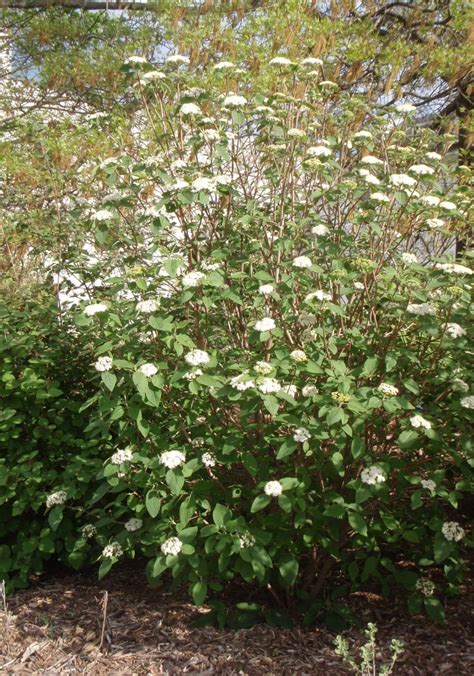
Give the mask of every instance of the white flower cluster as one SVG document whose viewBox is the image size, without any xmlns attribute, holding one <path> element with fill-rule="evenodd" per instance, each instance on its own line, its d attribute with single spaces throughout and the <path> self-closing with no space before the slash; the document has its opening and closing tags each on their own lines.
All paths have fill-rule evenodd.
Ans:
<svg viewBox="0 0 474 676">
<path fill-rule="evenodd" d="M 464 381 L 461 379 L 457 378 L 453 380 L 452 385 L 453 390 L 458 391 L 456 392 L 467 393 L 469 390 L 469 385 Z"/>
<path fill-rule="evenodd" d="M 430 479 L 422 479 L 421 481 L 421 485 L 423 488 L 432 492 L 436 490 L 436 482 Z"/>
<path fill-rule="evenodd" d="M 185 361 L 189 364 L 193 366 L 197 366 L 210 363 L 210 358 L 207 352 L 199 349 L 194 349 L 185 355 Z"/>
<path fill-rule="evenodd" d="M 108 307 L 105 303 L 95 303 L 97 304 L 93 304 L 87 305 L 84 309 L 84 313 L 88 316 L 92 316 L 99 313 L 107 311 Z"/>
<path fill-rule="evenodd" d="M 141 365 L 138 370 L 141 373 L 147 378 L 151 377 L 155 375 L 158 373 L 158 369 L 154 364 L 150 363 L 146 363 L 146 364 Z"/>
<path fill-rule="evenodd" d="M 320 225 L 313 226 L 311 230 L 311 233 L 316 236 L 325 236 L 329 234 L 329 228 L 322 224 L 318 224 Z"/>
<path fill-rule="evenodd" d="M 158 81 L 166 78 L 166 74 L 161 71 L 156 70 L 152 70 L 142 74 L 140 77 L 140 82 L 145 85 L 148 83 Z"/>
<path fill-rule="evenodd" d="M 273 378 L 266 377 L 262 379 L 262 382 L 258 384 L 258 389 L 264 394 L 269 394 L 279 392 L 281 389 L 281 384 L 277 380 Z"/>
<path fill-rule="evenodd" d="M 47 496 L 46 501 L 46 508 L 50 508 L 56 505 L 60 505 L 65 503 L 67 499 L 67 495 L 65 491 L 57 491 Z"/>
<path fill-rule="evenodd" d="M 293 267 L 299 268 L 303 268 L 302 269 L 311 267 L 312 263 L 311 259 L 309 257 L 305 256 L 300 256 L 293 259 Z"/>
<path fill-rule="evenodd" d="M 372 134 L 372 133 L 366 130 L 362 130 L 355 133 L 354 132 L 353 138 L 356 139 L 364 138 L 371 139 L 373 135 Z"/>
<path fill-rule="evenodd" d="M 251 547 L 255 545 L 256 541 L 255 537 L 248 531 L 241 533 L 239 537 L 239 543 L 241 548 L 244 549 Z"/>
<path fill-rule="evenodd" d="M 320 301 L 328 301 L 332 300 L 332 295 L 329 293 L 322 290 L 317 290 L 306 295 L 304 301 L 306 302 L 310 302 L 314 299 L 316 299 Z"/>
<path fill-rule="evenodd" d="M 123 550 L 121 546 L 118 542 L 112 542 L 104 547 L 102 554 L 102 558 L 120 558 L 123 554 Z"/>
<path fill-rule="evenodd" d="M 124 525 L 125 529 L 129 532 L 134 532 L 141 529 L 143 525 L 143 521 L 141 519 L 137 518 L 130 518 Z"/>
<path fill-rule="evenodd" d="M 463 408 L 472 409 L 474 409 L 474 395 L 470 395 L 461 399 L 460 403 Z"/>
<path fill-rule="evenodd" d="M 420 415 L 416 415 L 412 417 L 411 416 L 410 421 L 412 427 L 416 428 L 431 429 L 432 426 L 430 421 L 427 420 Z"/>
<path fill-rule="evenodd" d="M 215 456 L 210 452 L 205 452 L 201 457 L 202 464 L 206 467 L 211 468 L 215 466 L 217 461 L 216 460 Z"/>
<path fill-rule="evenodd" d="M 136 308 L 137 312 L 148 314 L 155 312 L 159 307 L 160 303 L 156 300 L 145 300 L 137 303 Z"/>
<path fill-rule="evenodd" d="M 296 386 L 292 384 L 286 384 L 288 385 L 283 385 L 280 390 L 280 392 L 282 392 L 294 398 L 296 397 L 298 391 Z"/>
<path fill-rule="evenodd" d="M 405 174 L 392 174 L 390 177 L 390 182 L 397 187 L 406 186 L 412 187 L 416 185 L 417 183 L 416 179 Z"/>
<path fill-rule="evenodd" d="M 364 155 L 360 160 L 362 163 L 372 165 L 383 165 L 384 163 L 383 161 L 376 157 L 371 155 Z"/>
<path fill-rule="evenodd" d="M 113 218 L 113 213 L 108 210 L 104 209 L 93 212 L 91 215 L 92 219 L 93 219 L 99 222 L 110 220 Z"/>
<path fill-rule="evenodd" d="M 426 220 L 426 225 L 430 228 L 435 229 L 441 227 L 445 225 L 445 221 L 443 219 L 437 218 L 431 218 Z"/>
<path fill-rule="evenodd" d="M 423 164 L 419 164 L 417 165 L 413 165 L 409 167 L 409 171 L 417 175 L 430 175 L 434 174 L 434 169 L 431 167 L 427 165 Z"/>
<path fill-rule="evenodd" d="M 103 372 L 110 371 L 112 368 L 113 364 L 113 360 L 111 357 L 107 356 L 102 356 L 97 359 L 97 360 L 95 364 L 95 369 L 99 372 Z"/>
<path fill-rule="evenodd" d="M 201 109 L 197 104 L 190 102 L 192 103 L 185 103 L 180 107 L 180 111 L 182 115 L 201 115 L 202 113 Z"/>
<path fill-rule="evenodd" d="M 254 371 L 260 375 L 269 375 L 272 371 L 273 370 L 271 365 L 267 362 L 263 361 L 258 361 L 254 366 Z"/>
<path fill-rule="evenodd" d="M 231 95 L 226 96 L 222 104 L 226 107 L 238 107 L 245 106 L 247 102 L 246 98 L 243 96 L 233 94 L 229 94 Z"/>
<path fill-rule="evenodd" d="M 159 459 L 162 464 L 169 469 L 173 469 L 185 463 L 185 453 L 175 450 L 171 450 L 173 451 L 168 451 L 161 454 Z"/>
<path fill-rule="evenodd" d="M 431 305 L 432 304 L 426 303 L 422 303 L 418 304 L 410 303 L 407 307 L 407 311 L 408 313 L 420 316 L 436 315 L 436 308 Z"/>
<path fill-rule="evenodd" d="M 97 533 L 97 529 L 94 525 L 90 524 L 87 524 L 83 526 L 82 530 L 82 534 L 83 538 L 88 539 L 94 538 Z"/>
<path fill-rule="evenodd" d="M 399 389 L 394 386 L 388 383 L 382 383 L 378 386 L 377 390 L 383 395 L 388 396 L 397 396 L 399 393 Z"/>
<path fill-rule="evenodd" d="M 307 357 L 306 353 L 302 350 L 296 349 L 297 350 L 293 350 L 290 354 L 290 358 L 295 362 L 298 363 L 302 363 L 306 361 L 307 361 Z"/>
<path fill-rule="evenodd" d="M 255 385 L 254 381 L 247 376 L 247 374 L 241 374 L 231 378 L 230 383 L 231 387 L 239 391 L 244 391 L 253 388 Z"/>
<path fill-rule="evenodd" d="M 451 263 L 439 263 L 434 266 L 438 269 L 443 271 L 447 273 L 460 274 L 466 274 L 470 275 L 473 274 L 473 270 L 465 266 L 459 264 Z"/>
<path fill-rule="evenodd" d="M 332 155 L 332 150 L 326 146 L 322 145 L 317 146 L 312 146 L 307 149 L 307 154 L 311 157 L 328 157 Z"/>
<path fill-rule="evenodd" d="M 416 255 L 412 253 L 406 252 L 405 252 L 401 254 L 401 259 L 404 264 L 409 265 L 418 263 L 418 259 Z"/>
<path fill-rule="evenodd" d="M 270 331 L 276 328 L 275 320 L 273 318 L 269 317 L 264 317 L 263 319 L 259 320 L 255 323 L 255 328 L 256 330 L 261 332 Z"/>
<path fill-rule="evenodd" d="M 198 271 L 192 271 L 182 276 L 181 282 L 184 288 L 191 288 L 198 287 L 201 283 L 206 274 Z"/>
<path fill-rule="evenodd" d="M 265 484 L 264 489 L 265 494 L 271 497 L 277 497 L 282 494 L 283 488 L 279 481 L 272 480 L 274 481 L 269 481 Z"/>
<path fill-rule="evenodd" d="M 162 553 L 167 556 L 176 556 L 181 552 L 183 544 L 179 538 L 175 537 L 171 537 L 162 543 L 160 548 Z"/>
<path fill-rule="evenodd" d="M 420 592 L 423 596 L 427 597 L 432 596 L 435 590 L 435 584 L 430 580 L 426 578 L 419 578 L 415 585 L 416 590 Z"/>
<path fill-rule="evenodd" d="M 311 434 L 310 433 L 307 429 L 303 427 L 299 427 L 294 431 L 293 436 L 294 441 L 298 442 L 299 443 L 303 443 L 307 441 L 311 438 Z"/>
<path fill-rule="evenodd" d="M 416 106 L 413 105 L 408 103 L 404 103 L 397 106 L 397 111 L 401 113 L 407 113 L 416 111 Z"/>
<path fill-rule="evenodd" d="M 380 192 L 375 192 L 370 194 L 370 198 L 376 201 L 388 203 L 390 202 L 390 197 L 384 193 Z"/>
<path fill-rule="evenodd" d="M 132 460 L 132 451 L 129 449 L 123 449 L 125 450 L 120 449 L 113 454 L 110 459 L 111 464 L 118 465 Z"/>
<path fill-rule="evenodd" d="M 382 470 L 373 464 L 372 466 L 363 469 L 360 476 L 361 481 L 369 485 L 375 485 L 386 481 L 386 477 Z"/>
<path fill-rule="evenodd" d="M 304 130 L 297 128 L 292 128 L 288 129 L 287 134 L 289 138 L 296 138 L 300 139 L 306 137 L 306 134 Z"/>
<path fill-rule="evenodd" d="M 173 54 L 175 55 L 171 55 L 166 58 L 166 63 L 169 64 L 178 64 L 176 65 L 185 64 L 189 64 L 190 62 L 189 58 L 185 56 L 178 54 Z"/>
<path fill-rule="evenodd" d="M 302 389 L 302 395 L 305 397 L 309 397 L 314 396 L 318 394 L 318 390 L 316 386 L 312 385 L 305 385 Z"/>
<path fill-rule="evenodd" d="M 258 292 L 263 295 L 267 295 L 271 294 L 274 290 L 274 288 L 272 284 L 263 284 L 265 285 L 260 285 L 258 289 Z"/>
<path fill-rule="evenodd" d="M 456 323 L 448 323 L 446 326 L 446 332 L 451 338 L 455 339 L 464 336 L 466 332 L 465 329 L 458 324 Z"/>
<path fill-rule="evenodd" d="M 426 153 L 426 158 L 434 160 L 442 160 L 443 158 L 444 157 L 440 154 L 436 152 L 432 151 Z"/>
<path fill-rule="evenodd" d="M 420 198 L 420 201 L 427 205 L 428 206 L 438 206 L 440 202 L 440 198 L 434 195 L 425 195 Z"/>
<path fill-rule="evenodd" d="M 297 65 L 289 59 L 285 57 L 279 56 L 273 58 L 269 61 L 269 65 L 282 66 L 288 66 Z"/>
<path fill-rule="evenodd" d="M 199 377 L 199 376 L 203 375 L 203 371 L 201 369 L 197 368 L 192 371 L 189 371 L 185 373 L 183 377 L 187 380 L 192 381 Z"/>
<path fill-rule="evenodd" d="M 445 538 L 449 541 L 453 541 L 457 542 L 463 539 L 465 535 L 464 529 L 460 526 L 458 522 L 451 521 L 449 522 L 444 522 L 442 526 L 441 531 Z"/>
<path fill-rule="evenodd" d="M 213 65 L 213 70 L 219 71 L 222 70 L 227 70 L 235 68 L 235 66 L 232 62 L 228 61 L 222 61 Z"/>
</svg>

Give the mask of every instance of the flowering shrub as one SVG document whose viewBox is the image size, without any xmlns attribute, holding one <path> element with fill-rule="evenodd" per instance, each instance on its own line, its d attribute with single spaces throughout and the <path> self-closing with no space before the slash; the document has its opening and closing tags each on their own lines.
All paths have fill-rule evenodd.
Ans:
<svg viewBox="0 0 474 676">
<path fill-rule="evenodd" d="M 177 584 L 186 582 L 197 605 L 233 577 L 267 586 L 281 599 L 281 588 L 292 589 L 308 608 L 337 569 L 352 586 L 376 581 L 385 588 L 399 584 L 409 590 L 412 610 L 424 607 L 434 618 L 442 617 L 442 607 L 428 584 L 431 567 L 443 565 L 448 588 L 455 589 L 463 567 L 459 548 L 468 540 L 455 515 L 467 487 L 471 385 L 465 358 L 471 328 L 465 323 L 471 301 L 472 271 L 466 264 L 440 262 L 466 218 L 469 194 L 437 151 L 446 141 L 427 132 L 408 137 L 409 111 L 366 117 L 368 129 L 357 129 L 365 104 L 319 84 L 304 65 L 291 64 L 290 75 L 281 74 L 283 92 L 266 97 L 252 92 L 243 82 L 237 95 L 218 74 L 207 90 L 186 87 L 186 75 L 179 64 L 152 84 L 142 85 L 148 65 L 126 69 L 138 97 L 146 99 L 145 141 L 133 157 L 122 155 L 96 173 L 124 197 L 122 207 L 110 207 L 112 221 L 122 227 L 99 228 L 99 239 L 123 251 L 93 308 L 107 306 L 97 314 L 85 306 L 76 323 L 95 345 L 98 392 L 88 403 L 95 412 L 88 430 L 111 446 L 100 475 L 108 509 L 90 505 L 87 518 L 96 529 L 97 555 L 102 550 L 101 576 L 123 555 L 145 554 L 151 581 L 169 570 Z M 122 233 L 136 232 L 134 250 Z"/>
<path fill-rule="evenodd" d="M 454 237 L 465 226 L 470 196 L 462 181 L 469 168 L 455 169 L 432 149 L 444 150 L 449 141 L 426 130 L 410 136 L 410 112 L 392 110 L 371 115 L 362 100 L 346 97 L 333 82 L 319 82 L 309 63 L 272 62 L 281 68 L 281 93 L 254 92 L 245 81 L 226 77 L 227 68 L 212 70 L 205 89 L 196 87 L 197 74 L 186 75 L 186 61 L 175 55 L 159 78 L 147 63 L 129 61 L 123 69 L 143 110 L 136 144 L 95 167 L 96 195 L 112 190 L 93 209 L 79 205 L 70 215 L 95 231 L 96 268 L 77 263 L 76 273 L 87 278 L 100 268 L 102 280 L 94 297 L 75 313 L 77 328 L 96 354 L 89 364 L 98 388 L 82 408 L 91 417 L 86 431 L 106 452 L 93 498 L 81 504 L 75 546 L 100 561 L 101 576 L 122 556 L 145 555 L 150 581 L 169 571 L 177 584 L 186 584 L 197 605 L 232 578 L 267 587 L 282 604 L 296 595 L 311 615 L 323 606 L 322 591 L 337 571 L 353 587 L 376 581 L 384 590 L 398 584 L 410 590 L 410 607 L 441 619 L 442 607 L 435 595 L 424 593 L 433 567 L 443 565 L 446 588 L 455 590 L 462 572 L 461 546 L 469 540 L 455 514 L 468 487 L 472 385 L 466 359 L 472 328 L 466 322 L 471 300 L 472 268 L 449 259 Z"/>
</svg>

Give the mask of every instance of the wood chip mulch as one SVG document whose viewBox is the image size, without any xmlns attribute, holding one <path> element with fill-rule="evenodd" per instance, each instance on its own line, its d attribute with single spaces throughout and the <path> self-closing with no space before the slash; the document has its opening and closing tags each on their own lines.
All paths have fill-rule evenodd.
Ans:
<svg viewBox="0 0 474 676">
<path fill-rule="evenodd" d="M 283 629 L 262 625 L 248 629 L 234 630 L 193 627 L 192 622 L 205 610 L 197 610 L 184 596 L 168 593 L 165 589 L 149 590 L 140 571 L 125 568 L 117 570 L 99 583 L 91 573 L 61 575 L 40 581 L 33 587 L 7 598 L 7 610 L 0 608 L 0 671 L 11 674 L 151 674 L 182 674 L 258 676 L 285 675 L 337 676 L 349 673 L 333 650 L 334 635 L 323 627 Z M 411 616 L 406 612 L 404 601 L 384 598 L 375 594 L 353 594 L 347 601 L 364 623 L 375 621 L 379 629 L 380 659 L 387 660 L 389 653 L 388 646 L 392 638 L 402 639 L 406 649 L 393 671 L 397 675 L 437 675 L 460 676 L 474 673 L 474 639 L 472 619 L 473 594 L 467 589 L 461 597 L 449 600 L 446 609 L 447 623 L 443 626 L 434 624 L 423 616 Z M 364 641 L 363 630 L 354 628 L 344 632 L 355 655 Z"/>
</svg>

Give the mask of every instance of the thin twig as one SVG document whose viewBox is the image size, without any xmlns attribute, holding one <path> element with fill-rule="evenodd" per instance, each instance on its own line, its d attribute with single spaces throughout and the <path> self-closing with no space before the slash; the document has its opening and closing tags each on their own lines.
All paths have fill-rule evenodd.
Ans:
<svg viewBox="0 0 474 676">
<path fill-rule="evenodd" d="M 104 591 L 104 595 L 102 601 L 102 609 L 103 613 L 102 622 L 101 637 L 99 646 L 99 650 L 102 651 L 104 640 L 107 620 L 108 598 L 108 591 Z"/>
</svg>

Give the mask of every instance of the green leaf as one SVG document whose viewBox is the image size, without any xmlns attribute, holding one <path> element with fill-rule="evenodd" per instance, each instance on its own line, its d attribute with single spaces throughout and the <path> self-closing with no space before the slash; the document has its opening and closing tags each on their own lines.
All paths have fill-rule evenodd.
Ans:
<svg viewBox="0 0 474 676">
<path fill-rule="evenodd" d="M 299 570 L 299 566 L 298 561 L 289 554 L 284 557 L 284 560 L 280 563 L 279 568 L 280 573 L 287 586 L 290 586 L 294 584 L 297 578 Z"/>
<path fill-rule="evenodd" d="M 165 332 L 169 333 L 173 331 L 173 322 L 172 318 L 158 318 L 153 316 L 149 316 L 148 322 L 152 328 L 156 329 L 156 330 Z"/>
<path fill-rule="evenodd" d="M 366 360 L 363 367 L 362 374 L 362 375 L 366 376 L 370 376 L 375 374 L 377 370 L 378 364 L 378 358 L 376 357 L 371 357 Z"/>
<path fill-rule="evenodd" d="M 367 528 L 367 524 L 364 518 L 359 514 L 355 512 L 351 512 L 348 516 L 348 520 L 352 528 L 358 533 L 366 537 L 368 533 Z"/>
<path fill-rule="evenodd" d="M 114 562 L 111 558 L 107 558 L 101 561 L 98 573 L 98 579 L 101 580 L 110 570 Z"/>
<path fill-rule="evenodd" d="M 279 505 L 282 510 L 288 513 L 291 511 L 292 505 L 291 500 L 286 495 L 282 494 L 278 497 L 278 503 Z"/>
<path fill-rule="evenodd" d="M 336 503 L 329 506 L 324 510 L 323 515 L 331 518 L 335 518 L 340 519 L 345 515 L 347 511 L 347 506 Z"/>
<path fill-rule="evenodd" d="M 281 445 L 277 455 L 277 459 L 282 459 L 290 455 L 295 451 L 297 447 L 297 442 L 290 438 L 285 440 L 282 445 Z"/>
<path fill-rule="evenodd" d="M 413 445 L 420 436 L 413 430 L 405 430 L 398 436 L 398 442 L 401 448 L 407 448 Z"/>
<path fill-rule="evenodd" d="M 422 497 L 423 491 L 419 489 L 415 491 L 411 497 L 411 505 L 412 509 L 417 509 L 422 506 Z"/>
<path fill-rule="evenodd" d="M 101 373 L 101 379 L 105 386 L 111 391 L 114 389 L 117 381 L 117 377 L 113 373 L 106 371 L 108 372 L 105 372 Z"/>
<path fill-rule="evenodd" d="M 275 396 L 271 395 L 266 395 L 263 400 L 265 408 L 268 410 L 272 417 L 274 417 L 277 415 L 279 408 L 279 404 L 278 400 Z"/>
<path fill-rule="evenodd" d="M 155 560 L 151 569 L 151 576 L 154 578 L 158 577 L 167 569 L 166 558 L 164 555 L 159 555 Z"/>
<path fill-rule="evenodd" d="M 439 623 L 445 623 L 445 616 L 444 609 L 441 603 L 438 599 L 432 597 L 424 598 L 424 606 L 427 613 L 430 618 Z"/>
<path fill-rule="evenodd" d="M 52 530 L 56 531 L 62 521 L 64 508 L 63 505 L 56 505 L 50 510 L 48 517 L 48 522 Z"/>
<path fill-rule="evenodd" d="M 437 533 L 435 537 L 433 550 L 434 552 L 434 558 L 436 563 L 440 563 L 450 556 L 453 550 L 453 544 L 444 537 L 442 533 Z"/>
<path fill-rule="evenodd" d="M 351 451 L 352 457 L 356 460 L 362 457 L 365 453 L 365 445 L 362 439 L 358 438 L 354 438 L 351 444 Z"/>
<path fill-rule="evenodd" d="M 137 388 L 137 389 L 142 397 L 145 398 L 147 395 L 149 387 L 146 376 L 139 371 L 135 371 L 132 376 L 132 379 Z"/>
<path fill-rule="evenodd" d="M 326 417 L 327 424 L 331 426 L 343 420 L 344 416 L 344 413 L 341 408 L 337 407 L 332 407 Z"/>
<path fill-rule="evenodd" d="M 195 605 L 198 606 L 202 605 L 202 604 L 205 599 L 207 595 L 207 584 L 201 581 L 198 581 L 193 585 L 192 590 L 192 595 Z"/>
<path fill-rule="evenodd" d="M 290 490 L 296 488 L 299 484 L 300 483 L 298 479 L 294 477 L 284 477 L 280 479 L 279 480 L 279 481 L 283 488 L 283 490 Z"/>
<path fill-rule="evenodd" d="M 151 517 L 154 518 L 158 515 L 161 505 L 161 500 L 158 491 L 155 489 L 151 489 L 146 493 L 145 504 L 146 508 Z"/>
<path fill-rule="evenodd" d="M 225 526 L 225 523 L 231 519 L 232 515 L 231 511 L 225 506 L 221 504 L 217 503 L 213 511 L 213 520 L 215 524 L 219 527 Z"/>
<path fill-rule="evenodd" d="M 409 378 L 403 381 L 402 381 L 405 388 L 406 389 L 415 394 L 418 395 L 420 391 L 418 385 L 414 380 Z"/>
<path fill-rule="evenodd" d="M 222 384 L 221 380 L 218 378 L 207 374 L 203 374 L 196 379 L 200 384 L 211 387 L 220 387 Z"/>
<path fill-rule="evenodd" d="M 247 452 L 242 453 L 242 460 L 243 464 L 247 470 L 252 476 L 257 476 L 259 469 L 258 462 L 251 452 L 245 451 Z"/>
<path fill-rule="evenodd" d="M 165 478 L 168 485 L 172 491 L 176 495 L 180 494 L 184 484 L 184 477 L 180 474 L 175 473 L 172 469 L 167 471 Z"/>
<path fill-rule="evenodd" d="M 251 513 L 257 512 L 265 508 L 271 501 L 271 497 L 265 494 L 261 494 L 255 498 L 252 504 L 251 509 Z"/>
</svg>

